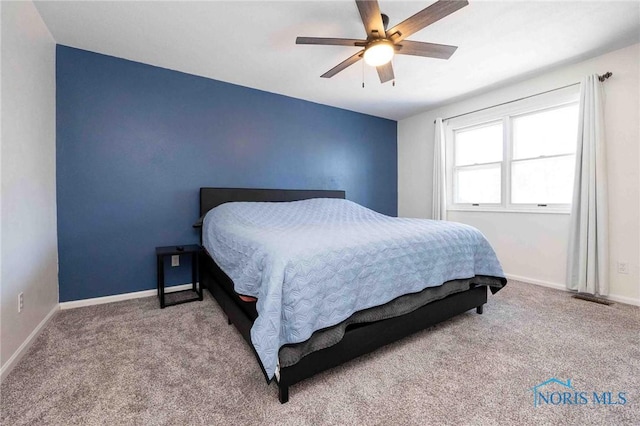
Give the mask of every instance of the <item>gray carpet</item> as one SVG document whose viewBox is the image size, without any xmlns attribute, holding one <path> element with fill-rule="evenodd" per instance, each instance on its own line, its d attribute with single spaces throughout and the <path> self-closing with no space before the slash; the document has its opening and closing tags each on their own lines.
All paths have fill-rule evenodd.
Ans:
<svg viewBox="0 0 640 426">
<path fill-rule="evenodd" d="M 607 425 L 640 424 L 640 308 L 617 304 L 606 306 L 571 298 L 567 293 L 513 281 L 502 291 L 491 298 L 482 317 L 472 311 L 292 387 L 290 403 L 279 405 L 275 384 L 267 386 L 252 353 L 233 326 L 229 326 L 216 303 L 208 294 L 205 300 L 159 310 L 155 297 L 59 312 L 1 386 L 1 422 L 7 425 L 32 424 L 145 424 L 403 424 L 544 424 Z M 602 392 L 626 392 L 626 405 L 544 405 L 534 408 L 531 388 L 553 376 L 563 381 L 570 379 L 575 391 Z M 550 391 L 562 390 L 552 385 Z"/>
</svg>

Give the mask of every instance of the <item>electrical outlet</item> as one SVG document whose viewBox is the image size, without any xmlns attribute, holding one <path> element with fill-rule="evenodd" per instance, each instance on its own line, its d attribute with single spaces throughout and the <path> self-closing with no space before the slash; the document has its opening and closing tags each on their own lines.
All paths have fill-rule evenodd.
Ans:
<svg viewBox="0 0 640 426">
<path fill-rule="evenodd" d="M 172 267 L 176 267 L 179 266 L 180 263 L 179 262 L 180 256 L 178 255 L 172 255 L 171 258 L 171 265 Z"/>
<path fill-rule="evenodd" d="M 617 264 L 617 272 L 620 274 L 628 274 L 629 272 L 629 266 L 627 262 L 620 262 L 620 260 Z"/>
<path fill-rule="evenodd" d="M 24 296 L 22 292 L 18 294 L 18 313 L 21 313 L 24 307 Z"/>
</svg>

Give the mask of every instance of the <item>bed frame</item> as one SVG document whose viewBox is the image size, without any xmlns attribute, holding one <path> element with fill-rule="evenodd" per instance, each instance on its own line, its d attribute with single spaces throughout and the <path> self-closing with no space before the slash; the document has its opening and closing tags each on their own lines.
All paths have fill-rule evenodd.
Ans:
<svg viewBox="0 0 640 426">
<path fill-rule="evenodd" d="M 281 368 L 280 377 L 277 381 L 279 392 L 278 398 L 281 403 L 286 403 L 289 398 L 289 386 L 323 371 L 327 370 L 419 331 L 474 308 L 478 314 L 482 314 L 483 306 L 487 301 L 487 288 L 478 286 L 430 303 L 410 313 L 397 317 L 369 323 L 349 326 L 342 340 L 334 346 L 306 355 L 296 365 Z M 255 306 L 241 301 L 233 291 L 233 284 L 230 278 L 220 269 L 206 252 L 202 252 L 200 263 L 200 283 L 209 290 L 227 316 L 229 325 L 233 323 L 253 350 L 250 333 L 256 315 Z M 345 198 L 345 191 L 252 189 L 232 188 L 200 188 L 200 211 L 201 217 L 212 208 L 229 201 L 293 201 L 314 198 Z"/>
</svg>

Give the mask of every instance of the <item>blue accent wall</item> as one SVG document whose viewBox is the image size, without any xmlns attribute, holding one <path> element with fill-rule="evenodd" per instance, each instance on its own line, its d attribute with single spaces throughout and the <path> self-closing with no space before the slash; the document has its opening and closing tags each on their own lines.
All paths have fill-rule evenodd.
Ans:
<svg viewBox="0 0 640 426">
<path fill-rule="evenodd" d="M 152 289 L 156 287 L 155 247 L 199 242 L 199 233 L 190 227 L 199 215 L 198 189 L 203 186 L 305 189 L 343 189 L 349 199 L 380 212 L 395 216 L 397 212 L 397 143 L 396 122 L 310 102 L 59 45 L 57 51 L 57 187 L 60 302 Z M 169 284 L 191 282 L 187 264 L 177 268 L 166 268 Z"/>
</svg>

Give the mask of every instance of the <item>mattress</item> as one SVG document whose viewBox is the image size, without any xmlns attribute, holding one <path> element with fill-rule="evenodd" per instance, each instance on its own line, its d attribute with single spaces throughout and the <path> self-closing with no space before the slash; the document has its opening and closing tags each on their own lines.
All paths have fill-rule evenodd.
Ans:
<svg viewBox="0 0 640 426">
<path fill-rule="evenodd" d="M 481 233 L 473 227 L 449 222 L 387 217 L 346 200 L 332 199 L 314 199 L 285 203 L 227 203 L 214 208 L 204 217 L 203 244 L 219 266 L 233 281 L 235 293 L 257 298 L 256 308 L 258 315 L 251 330 L 251 340 L 268 377 L 272 378 L 278 368 L 279 351 L 283 346 L 305 342 L 317 331 L 341 324 L 355 313 L 385 304 L 405 294 L 419 293 L 426 288 L 439 286 L 448 281 L 484 276 L 504 279 L 504 274 L 492 248 Z M 490 286 L 494 292 L 501 288 L 498 284 Z"/>
</svg>

